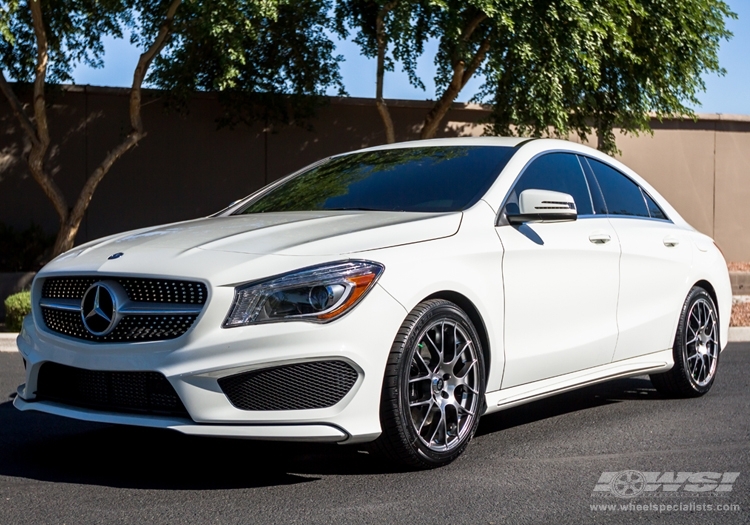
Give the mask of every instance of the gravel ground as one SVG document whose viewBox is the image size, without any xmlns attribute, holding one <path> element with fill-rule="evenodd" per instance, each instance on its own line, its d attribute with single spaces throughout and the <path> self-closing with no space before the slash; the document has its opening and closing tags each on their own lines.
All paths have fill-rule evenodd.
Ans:
<svg viewBox="0 0 750 525">
<path fill-rule="evenodd" d="M 729 271 L 734 272 L 750 272 L 750 262 L 731 262 L 727 264 Z"/>
<path fill-rule="evenodd" d="M 741 327 L 750 326 L 750 296 L 740 296 L 734 298 L 733 302 L 732 313 L 730 322 L 730 326 Z M 750 262 L 728 262 L 728 268 L 730 272 L 750 272 Z"/>
</svg>

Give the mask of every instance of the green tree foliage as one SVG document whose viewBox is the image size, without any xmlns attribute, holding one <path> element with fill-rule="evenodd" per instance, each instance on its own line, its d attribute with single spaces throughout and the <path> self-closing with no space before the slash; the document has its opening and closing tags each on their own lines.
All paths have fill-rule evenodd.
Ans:
<svg viewBox="0 0 750 525">
<path fill-rule="evenodd" d="M 218 91 L 224 110 L 222 123 L 232 125 L 239 123 L 250 124 L 259 120 L 267 122 L 298 123 L 313 114 L 314 109 L 324 101 L 323 96 L 328 88 L 335 87 L 344 92 L 337 64 L 343 59 L 334 53 L 336 47 L 325 31 L 332 25 L 327 15 L 331 8 L 330 0 L 302 0 L 275 4 L 253 0 L 187 2 L 172 29 L 173 38 L 156 61 L 149 80 L 154 86 L 168 90 L 172 95 L 171 102 L 181 108 L 195 91 Z"/>
<path fill-rule="evenodd" d="M 537 136 L 577 134 L 585 139 L 596 128 L 599 148 L 610 153 L 616 151 L 614 127 L 631 134 L 649 130 L 650 116 L 692 116 L 689 106 L 698 103 L 697 96 L 705 88 L 701 75 L 711 72 L 722 73 L 717 56 L 720 40 L 731 37 L 723 22 L 734 15 L 722 0 L 432 0 L 428 2 L 407 0 L 343 0 L 336 14 L 339 27 L 357 28 L 356 40 L 366 56 L 378 56 L 377 13 L 384 12 L 385 48 L 391 51 L 391 61 L 384 62 L 387 70 L 400 60 L 414 85 L 421 85 L 413 67 L 428 37 L 438 39 L 435 103 L 425 117 L 420 137 L 429 138 L 436 134 L 453 102 L 472 77 L 479 76 L 485 82 L 472 100 L 491 105 L 488 133 Z"/>
<path fill-rule="evenodd" d="M 590 133 L 590 124 L 596 128 L 599 148 L 609 153 L 617 151 L 613 129 L 616 125 L 625 133 L 650 132 L 650 113 L 660 118 L 672 116 L 695 116 L 690 107 L 699 105 L 698 94 L 706 90 L 703 75 L 707 73 L 726 73 L 719 65 L 718 52 L 721 41 L 730 39 L 732 35 L 726 28 L 724 19 L 736 17 L 725 2 L 716 0 L 642 0 L 638 2 L 613 1 L 610 10 L 612 14 L 611 29 L 603 43 L 604 57 L 599 63 L 599 68 L 587 69 L 588 83 L 593 87 L 589 90 L 577 90 L 569 85 L 566 93 L 567 103 L 572 109 L 570 128 L 581 136 Z"/>
<path fill-rule="evenodd" d="M 72 82 L 71 72 L 77 63 L 84 63 L 92 67 L 102 67 L 104 50 L 101 38 L 106 35 L 122 37 L 122 29 L 132 24 L 132 17 L 126 0 L 44 0 L 40 2 L 47 42 L 47 64 L 46 81 L 50 83 Z M 14 80 L 28 83 L 34 81 L 37 64 L 37 40 L 29 0 L 0 1 L 0 62 L 5 73 Z"/>
<path fill-rule="evenodd" d="M 395 142 L 395 129 L 383 95 L 384 75 L 386 71 L 394 71 L 394 61 L 400 61 L 412 85 L 424 89 L 424 84 L 416 73 L 417 58 L 424 52 L 424 44 L 431 35 L 431 20 L 436 7 L 429 0 L 342 0 L 337 3 L 335 13 L 335 28 L 340 37 L 345 38 L 349 36 L 349 28 L 355 28 L 354 42 L 358 44 L 364 56 L 376 59 L 376 106 L 384 124 L 387 144 Z"/>
</svg>

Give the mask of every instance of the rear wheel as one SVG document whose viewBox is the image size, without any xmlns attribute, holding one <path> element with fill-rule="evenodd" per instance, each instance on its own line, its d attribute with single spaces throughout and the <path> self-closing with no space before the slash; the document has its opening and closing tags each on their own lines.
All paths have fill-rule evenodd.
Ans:
<svg viewBox="0 0 750 525">
<path fill-rule="evenodd" d="M 485 386 L 485 366 L 481 345 L 475 329 L 467 315 L 452 302 L 436 299 L 422 302 L 407 316 L 394 341 L 386 368 L 381 403 L 381 422 L 383 433 L 375 444 L 376 448 L 399 462 L 418 468 L 431 468 L 444 465 L 454 460 L 464 451 L 476 430 L 483 405 Z"/>
<path fill-rule="evenodd" d="M 652 383 L 660 393 L 673 397 L 695 397 L 703 395 L 709 391 L 715 379 L 720 353 L 719 329 L 717 309 L 710 295 L 703 288 L 695 287 L 689 293 L 682 310 L 673 348 L 675 366 L 667 372 L 650 376 Z"/>
</svg>

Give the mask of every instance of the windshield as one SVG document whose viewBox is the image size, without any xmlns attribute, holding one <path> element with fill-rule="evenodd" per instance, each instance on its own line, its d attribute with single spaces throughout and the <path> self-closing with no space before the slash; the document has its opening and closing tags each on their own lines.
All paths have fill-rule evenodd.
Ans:
<svg viewBox="0 0 750 525">
<path fill-rule="evenodd" d="M 251 201 L 233 214 L 245 214 L 271 212 L 330 210 L 364 210 L 430 212 L 447 212 L 463 210 L 476 203 L 489 188 L 516 150 L 510 147 L 488 146 L 443 146 L 394 149 L 359 153 L 335 157 L 306 171 Z"/>
</svg>

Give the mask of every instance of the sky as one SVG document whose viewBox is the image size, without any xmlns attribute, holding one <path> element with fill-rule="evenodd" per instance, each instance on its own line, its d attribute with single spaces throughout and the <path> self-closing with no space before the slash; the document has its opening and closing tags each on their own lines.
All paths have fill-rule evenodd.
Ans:
<svg viewBox="0 0 750 525">
<path fill-rule="evenodd" d="M 727 71 L 725 76 L 705 75 L 706 92 L 698 95 L 701 105 L 693 109 L 699 113 L 750 114 L 750 0 L 728 0 L 730 7 L 738 16 L 738 20 L 727 20 L 727 27 L 734 35 L 730 41 L 722 41 L 719 56 L 721 66 Z M 129 87 L 132 82 L 132 74 L 140 52 L 126 39 L 107 38 L 105 42 L 104 67 L 98 70 L 80 64 L 74 71 L 73 77 L 76 84 L 87 84 L 100 86 Z M 361 56 L 358 47 L 350 41 L 337 40 L 337 53 L 344 56 L 345 61 L 339 66 L 346 90 L 351 97 L 373 98 L 375 93 L 375 60 Z M 395 72 L 387 72 L 384 82 L 384 94 L 385 98 L 418 100 L 435 99 L 435 89 L 432 80 L 436 71 L 433 62 L 437 44 L 433 41 L 427 47 L 418 64 L 418 73 L 426 87 L 424 91 L 409 84 L 407 75 L 399 70 L 397 65 Z M 458 101 L 467 102 L 477 91 L 482 81 L 474 77 L 459 94 Z"/>
</svg>

